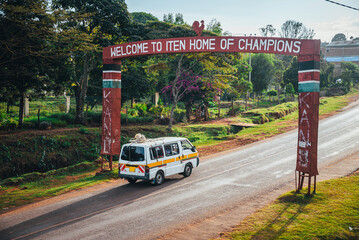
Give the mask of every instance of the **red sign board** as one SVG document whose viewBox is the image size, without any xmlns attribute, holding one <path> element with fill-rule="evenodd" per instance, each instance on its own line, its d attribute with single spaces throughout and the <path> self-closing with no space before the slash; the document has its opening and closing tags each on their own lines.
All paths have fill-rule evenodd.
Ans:
<svg viewBox="0 0 359 240">
<path fill-rule="evenodd" d="M 292 55 L 300 55 L 313 54 L 315 51 L 319 53 L 320 45 L 320 40 L 289 39 L 281 38 L 251 37 L 187 37 L 183 38 L 175 38 L 151 40 L 134 42 L 121 44 L 108 47 L 103 49 L 103 59 L 116 59 L 132 57 L 145 55 L 171 53 L 219 52 L 241 52 L 264 53 L 268 53 Z"/>
</svg>

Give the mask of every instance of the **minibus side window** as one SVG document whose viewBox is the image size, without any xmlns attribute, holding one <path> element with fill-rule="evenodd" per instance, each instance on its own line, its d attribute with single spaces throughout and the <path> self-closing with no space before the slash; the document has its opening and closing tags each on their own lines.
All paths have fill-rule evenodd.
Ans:
<svg viewBox="0 0 359 240">
<path fill-rule="evenodd" d="M 162 146 L 158 146 L 150 148 L 150 152 L 151 158 L 152 160 L 164 157 L 163 149 Z"/>
<path fill-rule="evenodd" d="M 171 143 L 173 144 L 164 145 L 165 149 L 166 156 L 176 155 L 179 154 L 179 148 L 177 143 Z"/>
<path fill-rule="evenodd" d="M 162 146 L 158 146 L 156 147 L 155 147 L 158 158 L 160 158 L 164 157 L 164 154 Z"/>
<path fill-rule="evenodd" d="M 156 155 L 155 149 L 153 148 L 151 148 L 149 149 L 150 153 L 151 160 L 153 160 L 158 157 L 155 157 Z"/>
</svg>

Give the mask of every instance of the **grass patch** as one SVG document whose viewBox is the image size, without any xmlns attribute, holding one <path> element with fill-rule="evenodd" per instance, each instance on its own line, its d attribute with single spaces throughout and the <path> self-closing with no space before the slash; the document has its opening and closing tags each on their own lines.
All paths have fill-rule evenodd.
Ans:
<svg viewBox="0 0 359 240">
<path fill-rule="evenodd" d="M 195 146 L 200 146 L 212 144 L 219 141 L 228 140 L 232 135 L 234 138 L 233 130 L 230 125 L 208 124 L 194 124 L 196 125 L 178 126 L 174 126 L 174 134 L 177 136 L 183 136 L 189 139 L 193 143 L 197 145 Z"/>
<path fill-rule="evenodd" d="M 303 194 L 297 194 L 293 191 L 285 194 L 278 198 L 275 202 L 260 210 L 243 221 L 236 227 L 235 231 L 226 234 L 226 239 L 312 239 L 359 239 L 359 174 L 318 183 L 318 187 L 319 191 L 314 196 L 307 196 Z M 353 232 L 348 227 L 357 228 Z"/>
<path fill-rule="evenodd" d="M 16 186 L 2 186 L 0 189 L 0 212 L 7 209 L 45 199 L 52 197 L 74 190 L 95 185 L 117 177 L 117 169 L 115 166 L 113 171 L 104 174 L 96 175 L 96 171 L 97 167 L 93 165 L 92 169 L 84 169 L 68 168 L 65 170 L 61 171 L 61 174 L 46 174 L 46 176 L 36 180 L 24 182 Z"/>
</svg>

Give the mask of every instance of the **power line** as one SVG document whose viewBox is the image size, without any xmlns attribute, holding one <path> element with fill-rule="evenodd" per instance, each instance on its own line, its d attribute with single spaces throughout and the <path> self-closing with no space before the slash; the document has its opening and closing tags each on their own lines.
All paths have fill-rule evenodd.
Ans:
<svg viewBox="0 0 359 240">
<path fill-rule="evenodd" d="M 336 2 L 329 0 L 325 0 L 325 1 L 335 4 L 345 7 L 355 10 L 359 11 L 359 9 L 357 8 L 356 8 L 346 5 Z"/>
</svg>

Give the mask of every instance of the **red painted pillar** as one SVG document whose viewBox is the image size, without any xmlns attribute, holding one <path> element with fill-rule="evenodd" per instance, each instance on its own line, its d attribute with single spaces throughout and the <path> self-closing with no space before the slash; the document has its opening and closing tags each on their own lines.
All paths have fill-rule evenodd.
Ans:
<svg viewBox="0 0 359 240">
<path fill-rule="evenodd" d="M 320 55 L 300 55 L 298 58 L 298 64 L 299 68 L 298 73 L 298 93 L 299 91 L 298 100 L 299 109 L 298 130 L 297 160 L 296 171 L 308 174 L 310 183 L 310 177 L 318 175 L 317 162 L 318 136 L 319 108 L 320 80 Z"/>
<path fill-rule="evenodd" d="M 119 155 L 120 153 L 121 115 L 121 62 L 117 61 L 104 59 L 103 62 L 103 99 L 102 126 L 102 130 L 101 155 L 110 155 L 111 160 L 113 155 Z M 110 161 L 110 167 L 112 171 L 112 161 Z"/>
</svg>

